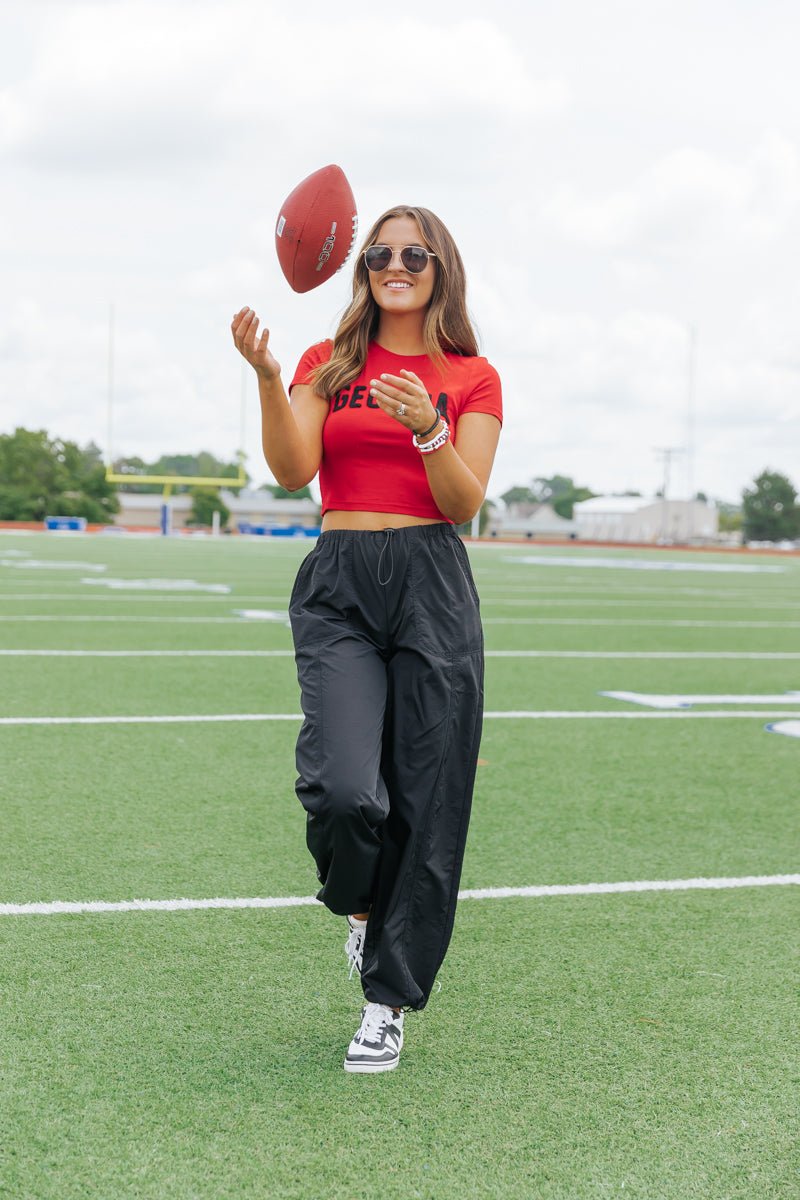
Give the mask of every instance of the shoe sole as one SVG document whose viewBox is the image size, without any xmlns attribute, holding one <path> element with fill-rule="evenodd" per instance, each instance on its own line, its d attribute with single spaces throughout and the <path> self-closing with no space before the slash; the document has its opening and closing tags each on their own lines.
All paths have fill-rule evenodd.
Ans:
<svg viewBox="0 0 800 1200">
<path fill-rule="evenodd" d="M 379 1073 L 389 1071 L 395 1069 L 399 1064 L 399 1057 L 393 1061 L 388 1063 L 355 1063 L 344 1060 L 344 1070 L 349 1073 Z"/>
</svg>

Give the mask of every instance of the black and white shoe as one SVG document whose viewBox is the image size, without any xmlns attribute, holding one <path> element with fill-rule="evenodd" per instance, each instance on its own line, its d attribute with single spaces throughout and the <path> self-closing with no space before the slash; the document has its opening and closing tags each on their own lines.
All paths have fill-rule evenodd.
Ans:
<svg viewBox="0 0 800 1200">
<path fill-rule="evenodd" d="M 361 1025 L 350 1044 L 344 1062 L 344 1071 L 359 1073 L 374 1073 L 396 1069 L 403 1043 L 403 1031 L 404 1013 L 396 1013 L 390 1006 L 369 1002 L 363 1007 Z"/>
<path fill-rule="evenodd" d="M 351 967 L 349 976 L 350 980 L 356 970 L 360 974 L 362 969 L 364 945 L 366 933 L 367 922 L 348 915 L 347 919 L 350 931 L 344 949 Z"/>
</svg>

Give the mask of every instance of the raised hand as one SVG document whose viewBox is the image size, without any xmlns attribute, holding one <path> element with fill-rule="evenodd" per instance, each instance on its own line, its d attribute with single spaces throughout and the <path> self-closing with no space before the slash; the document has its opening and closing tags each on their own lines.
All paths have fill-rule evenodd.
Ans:
<svg viewBox="0 0 800 1200">
<path fill-rule="evenodd" d="M 259 323 L 259 319 L 253 309 L 245 307 L 234 316 L 231 327 L 234 343 L 239 351 L 262 378 L 270 380 L 280 375 L 280 365 L 269 350 L 269 331 L 265 326 L 260 337 L 257 336 Z"/>
<path fill-rule="evenodd" d="M 370 381 L 370 393 L 384 412 L 413 432 L 419 433 L 428 429 L 437 416 L 424 383 L 417 375 L 410 371 L 402 369 L 400 375 L 385 374 Z"/>
</svg>

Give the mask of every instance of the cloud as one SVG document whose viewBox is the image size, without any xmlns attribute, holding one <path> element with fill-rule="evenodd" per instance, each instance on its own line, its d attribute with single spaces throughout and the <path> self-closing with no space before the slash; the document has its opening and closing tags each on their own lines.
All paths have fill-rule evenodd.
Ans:
<svg viewBox="0 0 800 1200">
<path fill-rule="evenodd" d="M 750 240 L 775 239 L 800 212 L 800 156 L 797 145 L 781 133 L 769 132 L 742 162 L 733 162 L 695 147 L 677 148 L 650 165 L 626 188 L 590 195 L 581 192 L 573 185 L 560 185 L 542 206 L 542 219 L 564 237 L 588 246 L 641 255 L 672 255 L 688 252 L 703 254 L 733 237 Z"/>
<path fill-rule="evenodd" d="M 402 16 L 381 36 L 371 23 L 352 16 L 334 21 L 274 14 L 269 6 L 234 1 L 224 6 L 159 4 L 136 1 L 102 6 L 79 4 L 51 10 L 29 74 L 0 92 L 0 152 L 40 168 L 82 171 L 174 170 L 183 165 L 229 159 L 243 146 L 269 159 L 300 142 L 318 143 L 317 158 L 326 159 L 325 140 L 354 144 L 401 105 L 410 126 L 425 123 L 430 141 L 440 155 L 445 124 L 449 143 L 469 145 L 478 124 L 492 114 L 505 114 L 516 123 L 560 112 L 570 100 L 564 79 L 533 76 L 512 39 L 488 20 L 466 19 L 446 25 Z"/>
</svg>

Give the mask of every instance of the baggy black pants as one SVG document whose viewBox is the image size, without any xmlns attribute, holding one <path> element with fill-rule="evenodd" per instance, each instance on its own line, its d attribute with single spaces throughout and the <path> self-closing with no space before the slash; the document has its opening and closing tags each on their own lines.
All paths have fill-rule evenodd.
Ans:
<svg viewBox="0 0 800 1200">
<path fill-rule="evenodd" d="M 361 982 L 367 1000 L 416 1009 L 425 1007 L 452 933 L 481 732 L 483 704 L 483 639 L 477 594 L 464 545 L 449 523 L 372 531 L 325 531 L 300 567 L 291 596 L 290 611 L 304 719 L 297 743 L 297 794 L 307 813 L 307 839 L 322 886 L 317 896 L 332 912 L 342 915 L 369 911 Z"/>
</svg>

